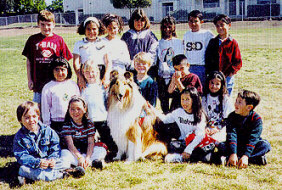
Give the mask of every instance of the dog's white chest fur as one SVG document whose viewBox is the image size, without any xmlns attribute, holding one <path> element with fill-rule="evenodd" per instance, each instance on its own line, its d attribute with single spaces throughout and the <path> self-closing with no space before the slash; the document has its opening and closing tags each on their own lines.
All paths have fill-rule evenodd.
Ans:
<svg viewBox="0 0 282 190">
<path fill-rule="evenodd" d="M 126 109 L 123 109 L 120 101 L 114 102 L 110 107 L 108 111 L 108 114 L 107 121 L 111 131 L 111 134 L 119 149 L 118 154 L 122 154 L 127 153 L 128 147 L 128 140 L 126 134 L 129 129 L 134 123 L 136 119 L 138 119 L 141 113 L 143 105 L 147 102 L 145 100 L 142 96 L 138 91 L 137 89 L 133 88 L 133 96 L 132 103 L 130 107 Z M 117 155 L 117 157 L 121 156 L 122 155 Z"/>
</svg>

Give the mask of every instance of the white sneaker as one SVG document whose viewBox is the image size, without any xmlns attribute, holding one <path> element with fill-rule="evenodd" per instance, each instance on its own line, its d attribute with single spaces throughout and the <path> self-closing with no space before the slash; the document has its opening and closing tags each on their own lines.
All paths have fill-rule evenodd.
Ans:
<svg viewBox="0 0 282 190">
<path fill-rule="evenodd" d="M 183 161 L 182 155 L 177 153 L 172 153 L 174 154 L 167 154 L 165 158 L 165 162 L 168 163 L 182 163 Z"/>
</svg>

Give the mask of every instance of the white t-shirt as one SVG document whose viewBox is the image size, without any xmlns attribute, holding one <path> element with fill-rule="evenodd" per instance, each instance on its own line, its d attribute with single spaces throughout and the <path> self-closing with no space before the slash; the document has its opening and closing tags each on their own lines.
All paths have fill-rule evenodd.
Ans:
<svg viewBox="0 0 282 190">
<path fill-rule="evenodd" d="M 166 79 L 167 77 L 169 80 L 175 71 L 173 66 L 172 59 L 173 57 L 179 54 L 183 54 L 184 53 L 183 46 L 183 41 L 179 39 L 173 37 L 171 40 L 167 40 L 163 39 L 159 40 L 159 43 L 157 49 L 157 54 L 159 61 L 159 65 L 158 72 L 159 76 Z"/>
<path fill-rule="evenodd" d="M 219 96 L 214 97 L 209 94 L 206 96 L 202 97 L 202 103 L 204 111 L 205 111 L 209 121 L 208 122 L 208 126 L 211 128 L 216 127 L 216 128 L 221 131 L 211 136 L 215 139 L 221 142 L 225 141 L 226 139 L 226 129 L 225 125 L 222 124 L 223 119 L 227 118 L 230 113 L 234 110 L 234 107 L 229 98 L 226 94 L 223 99 L 223 109 L 221 113 L 220 110 L 219 105 L 220 103 L 218 97 Z"/>
<path fill-rule="evenodd" d="M 106 38 L 101 39 L 105 42 L 107 47 L 109 59 L 112 60 L 112 70 L 116 70 L 121 74 L 122 74 L 126 71 L 126 67 L 130 66 L 131 61 L 130 58 L 129 52 L 127 46 L 125 42 L 119 39 L 115 39 L 109 40 Z"/>
<path fill-rule="evenodd" d="M 189 31 L 185 33 L 183 38 L 184 44 L 184 51 L 190 65 L 205 65 L 205 52 L 209 42 L 214 36 L 211 31 L 202 29 L 197 32 L 195 32 Z"/>
<path fill-rule="evenodd" d="M 93 57 L 94 60 L 97 65 L 105 65 L 104 61 L 104 57 L 107 52 L 106 48 L 106 44 L 104 40 L 102 40 L 99 38 L 95 39 L 97 40 L 93 42 L 86 41 L 88 40 L 85 38 L 84 39 L 76 42 L 74 46 L 73 54 L 74 54 L 80 55 L 81 60 L 81 64 L 85 63 L 90 57 Z"/>
<path fill-rule="evenodd" d="M 176 122 L 179 128 L 181 133 L 180 140 L 185 140 L 187 136 L 193 133 L 195 134 L 195 137 L 193 141 L 185 148 L 184 152 L 191 154 L 197 145 L 201 142 L 205 135 L 205 130 L 206 122 L 204 114 L 202 115 L 202 119 L 198 124 L 194 125 L 191 123 L 195 120 L 193 114 L 190 114 L 186 112 L 183 108 L 179 108 L 166 115 L 160 114 L 158 114 L 158 117 L 166 124 Z"/>
<path fill-rule="evenodd" d="M 105 91 L 102 85 L 96 84 L 87 84 L 86 88 L 82 90 L 81 95 L 85 100 L 87 102 L 88 108 L 88 115 L 89 119 L 93 122 L 101 121 L 105 121 L 107 118 L 107 113 L 105 105 Z"/>
</svg>

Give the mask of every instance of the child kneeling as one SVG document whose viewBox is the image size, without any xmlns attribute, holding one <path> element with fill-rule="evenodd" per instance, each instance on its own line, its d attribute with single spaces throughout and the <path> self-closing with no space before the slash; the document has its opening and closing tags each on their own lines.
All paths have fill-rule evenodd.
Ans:
<svg viewBox="0 0 282 190">
<path fill-rule="evenodd" d="M 60 159 L 60 155 L 61 151 L 59 143 L 59 138 L 55 131 L 49 127 L 44 125 L 39 121 L 40 113 L 38 106 L 35 102 L 27 101 L 18 106 L 17 111 L 17 117 L 22 126 L 22 128 L 16 133 L 13 144 L 13 149 L 14 155 L 20 165 L 19 173 L 19 177 L 18 177 L 20 185 L 24 184 L 26 178 L 33 180 L 39 180 L 50 181 L 64 177 L 66 173 L 64 170 L 70 168 L 66 165 L 64 165 L 62 159 Z M 82 174 L 80 177 L 85 174 Z"/>
</svg>

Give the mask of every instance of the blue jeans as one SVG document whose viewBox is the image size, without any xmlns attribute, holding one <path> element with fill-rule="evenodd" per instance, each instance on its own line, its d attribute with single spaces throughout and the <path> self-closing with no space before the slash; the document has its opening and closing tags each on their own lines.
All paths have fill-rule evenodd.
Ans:
<svg viewBox="0 0 282 190">
<path fill-rule="evenodd" d="M 234 76 L 230 77 L 228 77 L 230 76 L 226 77 L 226 84 L 229 96 L 231 97 L 233 89 L 235 82 L 235 80 Z"/>
<path fill-rule="evenodd" d="M 202 86 L 205 86 L 206 75 L 205 70 L 205 66 L 203 65 L 190 65 L 190 69 L 189 70 L 190 72 L 195 74 L 198 75 L 199 78 L 201 82 Z"/>
<path fill-rule="evenodd" d="M 251 163 L 252 158 L 254 158 L 258 157 L 263 156 L 271 150 L 271 146 L 269 142 L 266 140 L 262 139 L 256 144 L 254 149 L 252 153 L 249 158 Z M 218 144 L 218 150 L 219 154 L 224 156 L 228 156 L 231 154 L 228 151 L 227 147 L 227 143 L 225 142 Z M 243 156 L 244 152 L 243 152 L 244 150 L 239 149 L 239 147 L 238 146 L 237 154 L 239 158 Z"/>
<path fill-rule="evenodd" d="M 39 104 L 41 103 L 41 93 L 37 92 L 34 92 L 33 95 L 33 101 Z"/>
<path fill-rule="evenodd" d="M 19 171 L 19 175 L 35 181 L 39 180 L 50 181 L 57 179 L 63 178 L 63 173 L 62 171 L 69 168 L 68 166 L 64 166 L 63 162 L 60 158 L 56 163 L 55 167 L 53 168 L 41 169 L 43 168 L 31 168 L 24 165 L 20 166 Z"/>
</svg>

